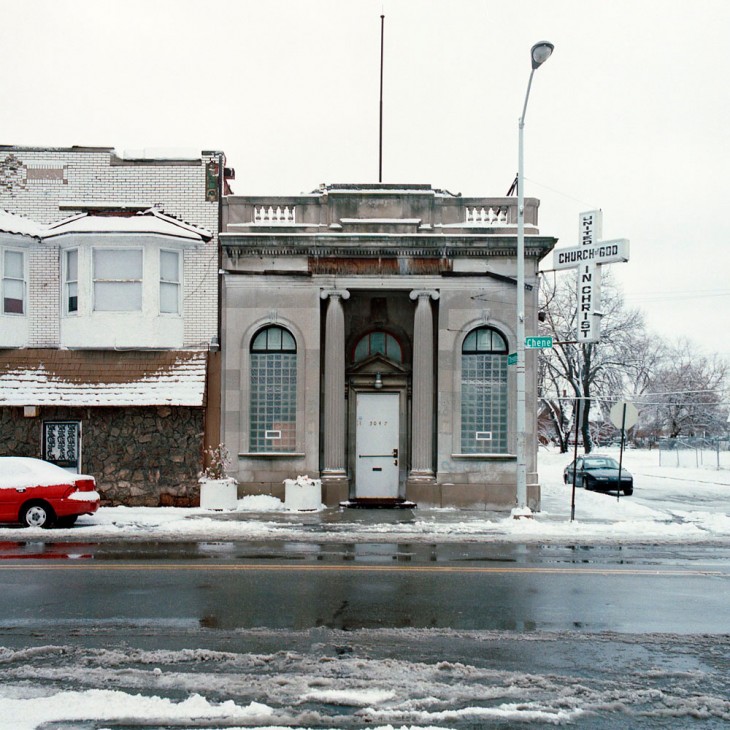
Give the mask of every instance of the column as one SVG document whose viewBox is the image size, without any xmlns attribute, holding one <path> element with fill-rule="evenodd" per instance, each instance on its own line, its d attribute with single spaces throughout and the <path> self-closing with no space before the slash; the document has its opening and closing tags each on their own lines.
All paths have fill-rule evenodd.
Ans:
<svg viewBox="0 0 730 730">
<path fill-rule="evenodd" d="M 329 299 L 326 315 L 325 326 L 324 393 L 324 436 L 323 453 L 324 459 L 322 477 L 330 481 L 346 480 L 346 432 L 345 371 L 345 327 L 342 300 L 350 297 L 348 290 L 329 290 L 320 292 L 322 299 Z"/>
<path fill-rule="evenodd" d="M 412 386 L 412 419 L 411 472 L 408 479 L 429 480 L 434 479 L 433 462 L 434 349 L 433 330 L 433 315 L 431 299 L 437 300 L 440 294 L 436 291 L 411 291 L 410 298 L 417 302 L 414 319 L 413 367 Z"/>
</svg>

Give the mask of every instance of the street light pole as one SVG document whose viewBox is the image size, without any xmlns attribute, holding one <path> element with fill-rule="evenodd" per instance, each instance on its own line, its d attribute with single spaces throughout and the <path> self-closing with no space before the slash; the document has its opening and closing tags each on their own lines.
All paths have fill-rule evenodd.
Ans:
<svg viewBox="0 0 730 730">
<path fill-rule="evenodd" d="M 525 355 L 525 251 L 524 228 L 524 122 L 534 71 L 549 58 L 554 48 L 553 44 L 542 40 L 531 48 L 531 60 L 532 66 L 528 82 L 522 113 L 519 120 L 518 161 L 517 189 L 518 195 L 517 283 L 516 324 L 517 353 L 516 374 L 517 404 L 516 431 L 517 471 L 517 509 L 522 512 L 529 511 L 527 504 L 526 418 L 526 378 Z"/>
</svg>

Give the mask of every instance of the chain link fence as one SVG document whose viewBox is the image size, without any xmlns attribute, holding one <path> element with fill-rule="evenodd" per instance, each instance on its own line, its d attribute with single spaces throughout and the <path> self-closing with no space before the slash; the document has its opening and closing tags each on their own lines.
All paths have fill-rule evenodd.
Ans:
<svg viewBox="0 0 730 730">
<path fill-rule="evenodd" d="M 667 438 L 658 440 L 659 456 L 659 466 L 694 468 L 707 467 L 719 469 L 730 469 L 730 439 L 684 438 Z"/>
</svg>

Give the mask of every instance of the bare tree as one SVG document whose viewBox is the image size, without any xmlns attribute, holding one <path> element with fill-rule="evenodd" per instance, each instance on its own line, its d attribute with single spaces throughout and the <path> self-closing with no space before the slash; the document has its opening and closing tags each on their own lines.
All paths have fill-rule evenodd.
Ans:
<svg viewBox="0 0 730 730">
<path fill-rule="evenodd" d="M 726 402 L 727 391 L 730 386 L 730 363 L 717 355 L 704 356 L 688 340 L 683 339 L 667 351 L 664 360 L 648 379 L 643 400 L 642 412 L 647 426 L 657 434 L 663 434 L 672 438 L 683 436 L 717 436 L 727 431 L 728 408 Z"/>
<path fill-rule="evenodd" d="M 636 383 L 647 380 L 646 365 L 643 358 L 651 349 L 647 341 L 642 313 L 636 309 L 628 309 L 624 306 L 623 295 L 609 273 L 603 273 L 601 304 L 602 313 L 600 342 L 592 344 L 576 342 L 577 318 L 577 289 L 574 275 L 548 275 L 543 277 L 541 284 L 542 311 L 545 315 L 541 330 L 554 338 L 554 349 L 542 351 L 542 361 L 539 369 L 541 398 L 552 418 L 562 451 L 568 448 L 568 425 L 573 417 L 573 403 L 583 400 L 584 405 L 580 429 L 585 450 L 588 454 L 594 446 L 590 428 L 590 409 L 597 403 L 605 416 L 611 402 L 624 392 L 628 383 Z"/>
</svg>

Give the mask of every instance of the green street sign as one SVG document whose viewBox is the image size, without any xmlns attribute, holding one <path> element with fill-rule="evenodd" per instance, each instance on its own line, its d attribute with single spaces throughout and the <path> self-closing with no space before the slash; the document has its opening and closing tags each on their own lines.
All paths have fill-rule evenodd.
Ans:
<svg viewBox="0 0 730 730">
<path fill-rule="evenodd" d="M 552 336 L 529 336 L 525 338 L 525 347 L 528 349 L 549 349 L 553 347 L 553 340 Z"/>
<path fill-rule="evenodd" d="M 508 366 L 511 365 L 515 365 L 517 362 L 518 356 L 517 358 L 517 353 L 510 353 L 512 354 L 508 354 L 507 362 Z"/>
</svg>

